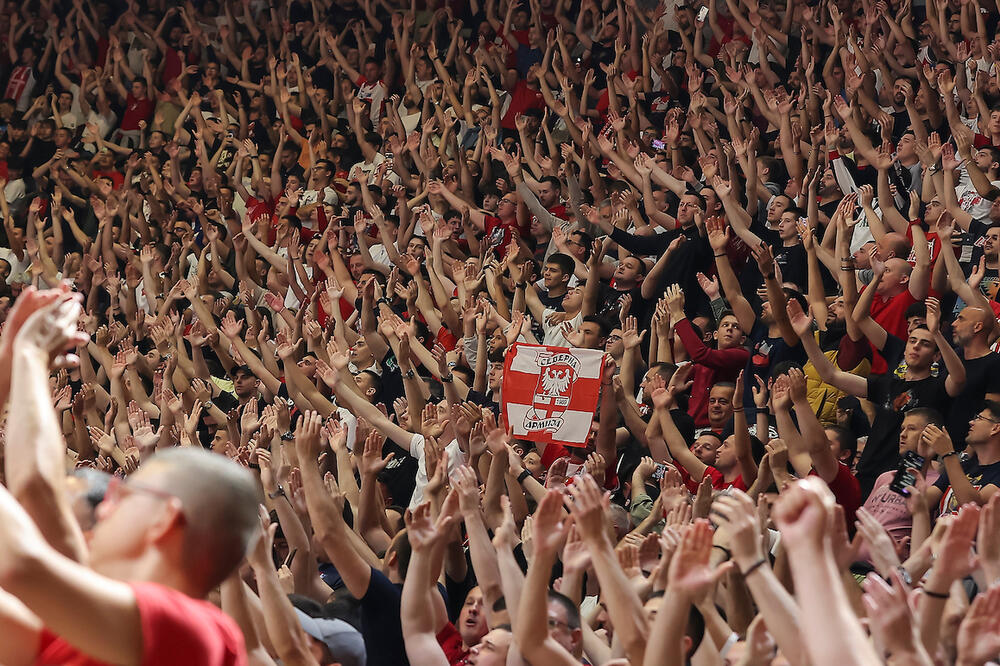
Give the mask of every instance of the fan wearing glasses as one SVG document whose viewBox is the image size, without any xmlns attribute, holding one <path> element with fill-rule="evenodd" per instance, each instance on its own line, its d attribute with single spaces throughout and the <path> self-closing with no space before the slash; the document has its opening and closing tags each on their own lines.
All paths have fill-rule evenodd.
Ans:
<svg viewBox="0 0 1000 666">
<path fill-rule="evenodd" d="M 8 422 L 5 486 L 0 489 L 0 660 L 6 666 L 37 663 L 110 664 L 202 664 L 234 666 L 248 663 L 243 637 L 234 621 L 203 599 L 235 571 L 259 530 L 257 489 L 249 472 L 226 458 L 201 449 L 175 448 L 154 455 L 126 480 L 115 479 L 108 488 L 86 545 L 74 516 L 66 486 L 64 443 L 51 398 L 49 375 L 53 365 L 73 360 L 67 352 L 88 339 L 77 330 L 81 298 L 62 289 L 30 293 L 13 311 L 0 341 L 0 375 L 10 372 L 10 413 L 20 415 Z"/>
<path fill-rule="evenodd" d="M 970 421 L 966 439 L 968 455 L 963 457 L 958 454 L 947 431 L 937 426 L 929 425 L 922 434 L 922 439 L 933 447 L 944 467 L 941 477 L 927 491 L 928 506 L 937 507 L 939 515 L 956 514 L 961 506 L 970 503 L 983 507 L 1000 486 L 1000 403 L 987 399 L 984 406 Z"/>
</svg>

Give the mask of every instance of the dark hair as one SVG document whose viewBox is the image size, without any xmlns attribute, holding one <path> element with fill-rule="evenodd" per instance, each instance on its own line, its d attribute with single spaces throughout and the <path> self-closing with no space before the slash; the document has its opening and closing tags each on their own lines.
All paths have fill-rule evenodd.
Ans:
<svg viewBox="0 0 1000 666">
<path fill-rule="evenodd" d="M 906 310 L 904 314 L 904 320 L 909 319 L 913 317 L 926 318 L 926 304 L 921 300 L 910 305 Z"/>
<path fill-rule="evenodd" d="M 850 454 L 847 459 L 842 461 L 846 465 L 850 466 L 857 451 L 857 437 L 848 428 L 838 425 L 825 426 L 825 430 L 832 432 L 839 444 L 842 452 L 847 450 Z"/>
<path fill-rule="evenodd" d="M 560 191 L 562 186 L 561 180 L 555 176 L 545 176 L 538 181 L 541 183 L 546 183 L 552 186 L 555 190 Z"/>
<path fill-rule="evenodd" d="M 549 589 L 548 594 L 549 601 L 554 601 L 563 606 L 566 611 L 567 617 L 567 625 L 571 630 L 580 629 L 581 625 L 581 618 L 579 608 L 575 602 L 565 595 L 553 590 Z"/>
<path fill-rule="evenodd" d="M 560 252 L 556 252 L 549 256 L 545 261 L 549 263 L 557 265 L 562 272 L 570 277 L 574 273 L 575 267 L 575 261 L 569 256 Z"/>
<path fill-rule="evenodd" d="M 992 400 L 985 400 L 984 403 L 983 409 L 988 410 L 995 419 L 1000 420 L 1000 402 Z"/>
<path fill-rule="evenodd" d="M 589 315 L 583 318 L 582 323 L 594 323 L 598 325 L 600 329 L 602 337 L 607 337 L 610 333 L 612 329 L 608 322 L 604 319 L 596 315 Z"/>
<path fill-rule="evenodd" d="M 904 416 L 918 416 L 924 418 L 924 419 L 928 425 L 943 426 L 944 424 L 944 420 L 942 415 L 937 409 L 926 407 L 919 407 L 907 411 Z"/>
</svg>

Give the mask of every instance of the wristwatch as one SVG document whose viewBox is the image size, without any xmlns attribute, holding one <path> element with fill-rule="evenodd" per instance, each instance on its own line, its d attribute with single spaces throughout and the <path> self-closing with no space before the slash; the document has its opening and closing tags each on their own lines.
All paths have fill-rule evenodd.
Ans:
<svg viewBox="0 0 1000 666">
<path fill-rule="evenodd" d="M 275 499 L 282 496 L 286 495 L 284 488 L 279 484 L 278 484 L 275 491 L 272 493 L 268 493 L 269 499 Z"/>
<path fill-rule="evenodd" d="M 411 379 L 415 377 L 415 373 L 413 369 L 412 368 L 401 375 L 405 379 Z"/>
</svg>

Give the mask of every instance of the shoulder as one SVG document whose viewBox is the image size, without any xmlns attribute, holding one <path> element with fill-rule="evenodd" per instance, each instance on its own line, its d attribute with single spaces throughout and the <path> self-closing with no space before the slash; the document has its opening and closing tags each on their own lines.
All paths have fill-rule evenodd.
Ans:
<svg viewBox="0 0 1000 666">
<path fill-rule="evenodd" d="M 234 621 L 215 606 L 205 601 L 194 599 L 178 591 L 154 583 L 134 582 L 129 584 L 134 593 L 140 617 L 143 639 L 143 663 L 197 663 L 209 665 L 244 665 L 247 660 L 242 634 Z"/>
</svg>

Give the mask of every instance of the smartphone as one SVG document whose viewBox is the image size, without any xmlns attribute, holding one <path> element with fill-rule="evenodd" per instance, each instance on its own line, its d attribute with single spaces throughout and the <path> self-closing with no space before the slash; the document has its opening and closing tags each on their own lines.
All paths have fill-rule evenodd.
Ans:
<svg viewBox="0 0 1000 666">
<path fill-rule="evenodd" d="M 905 487 L 914 485 L 916 481 L 916 473 L 924 466 L 925 458 L 913 451 L 907 451 L 903 455 L 898 465 L 893 479 L 890 484 L 890 490 L 901 495 L 909 495 Z"/>
<path fill-rule="evenodd" d="M 662 480 L 667 470 L 667 465 L 663 463 L 658 463 L 652 474 L 652 479 L 658 482 Z"/>
<path fill-rule="evenodd" d="M 666 143 L 661 140 L 654 139 L 651 143 L 654 149 L 659 150 L 664 150 L 666 147 Z"/>
<path fill-rule="evenodd" d="M 707 6 L 703 6 L 699 11 L 697 15 L 697 21 L 702 23 L 706 20 L 709 10 Z"/>
</svg>

